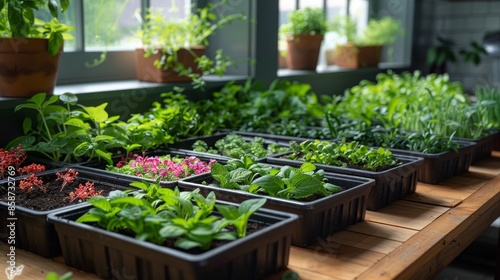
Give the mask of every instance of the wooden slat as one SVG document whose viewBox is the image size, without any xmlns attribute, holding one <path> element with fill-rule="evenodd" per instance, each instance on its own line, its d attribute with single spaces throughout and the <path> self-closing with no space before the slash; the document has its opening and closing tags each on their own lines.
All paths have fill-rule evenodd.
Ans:
<svg viewBox="0 0 500 280">
<path fill-rule="evenodd" d="M 371 235 L 362 234 L 354 232 L 345 231 L 341 231 L 328 237 L 328 241 L 345 245 L 348 245 L 357 248 L 369 250 L 385 254 L 389 253 L 402 244 L 402 242 L 382 238 Z"/>
<path fill-rule="evenodd" d="M 45 275 L 49 272 L 56 272 L 60 276 L 70 271 L 74 274 L 72 279 L 91 280 L 99 279 L 96 275 L 90 274 L 68 267 L 64 264 L 58 261 L 55 261 L 51 259 L 44 258 L 26 251 L 20 249 L 16 249 L 16 266 L 25 265 L 21 275 L 16 277 L 15 279 L 45 279 Z M 5 277 L 5 270 L 7 267 L 7 256 L 3 253 L 8 251 L 5 243 L 0 243 L 0 265 L 0 270 L 2 277 Z"/>
<path fill-rule="evenodd" d="M 497 177 L 472 195 L 457 207 L 452 209 L 415 235 L 362 274 L 358 279 L 412 279 L 416 277 L 420 279 L 432 279 L 438 272 L 444 268 L 500 215 L 500 177 Z"/>
<path fill-rule="evenodd" d="M 439 185 L 435 185 L 423 183 L 417 183 L 416 192 L 403 198 L 405 200 L 430 204 L 447 207 L 454 207 L 461 203 L 466 198 L 483 185 L 485 184 L 486 180 L 466 180 L 470 184 L 462 185 L 458 185 L 458 183 L 444 182 Z"/>
<path fill-rule="evenodd" d="M 396 201 L 389 205 L 377 211 L 367 211 L 365 218 L 366 221 L 374 222 L 391 225 L 396 225 L 400 227 L 417 230 L 420 230 L 429 224 L 442 214 L 446 212 L 449 208 L 438 206 L 399 200 L 401 201 Z"/>
<path fill-rule="evenodd" d="M 343 245 L 331 246 L 335 244 L 329 243 L 330 247 L 313 246 L 308 248 L 304 248 L 292 247 L 290 257 L 289 268 L 298 273 L 301 279 L 316 279 L 314 278 L 306 278 L 306 276 L 313 276 L 317 274 L 336 279 L 352 279 L 364 271 L 374 263 L 386 255 L 376 252 Z"/>
<path fill-rule="evenodd" d="M 418 183 L 416 193 L 376 211 L 367 211 L 364 222 L 358 223 L 332 235 L 307 248 L 291 247 L 289 269 L 298 273 L 301 279 L 337 279 L 341 280 L 358 279 L 431 279 L 444 268 L 500 215 L 500 152 L 493 152 L 493 157 L 479 162 L 467 172 L 444 181 L 438 185 L 433 185 Z M 48 271 L 55 271 L 61 275 L 72 270 L 74 274 L 73 279 L 98 279 L 95 275 L 87 274 L 64 265 L 61 257 L 46 259 L 19 249 L 16 252 L 17 263 L 25 265 L 21 279 L 42 279 Z M 6 269 L 6 255 L 2 253 L 0 257 L 0 274 Z M 284 272 L 279 272 L 266 279 L 280 279 Z M 6 252 L 4 244 L 0 244 L 0 252 Z"/>
<path fill-rule="evenodd" d="M 346 228 L 346 231 L 355 232 L 367 235 L 370 235 L 386 239 L 395 241 L 404 242 L 419 231 L 389 225 L 376 223 L 372 222 L 368 222 L 364 221 L 366 222 L 361 222 Z"/>
<path fill-rule="evenodd" d="M 492 152 L 492 157 L 487 158 L 480 161 L 469 167 L 469 171 L 485 175 L 495 176 L 500 175 L 500 152 L 496 151 Z"/>
</svg>

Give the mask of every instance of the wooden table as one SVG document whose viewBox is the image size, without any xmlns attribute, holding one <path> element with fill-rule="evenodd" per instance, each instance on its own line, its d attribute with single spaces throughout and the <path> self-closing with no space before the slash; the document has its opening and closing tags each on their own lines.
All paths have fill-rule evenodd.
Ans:
<svg viewBox="0 0 500 280">
<path fill-rule="evenodd" d="M 377 211 L 368 211 L 364 221 L 332 235 L 307 248 L 292 247 L 288 269 L 297 273 L 301 279 L 431 279 L 443 269 L 500 216 L 500 152 L 493 152 L 492 157 L 479 162 L 470 168 L 468 172 L 446 180 L 438 185 L 418 183 L 415 193 Z M 96 276 L 78 271 L 64 265 L 62 257 L 46 259 L 18 249 L 16 253 L 17 262 L 25 266 L 21 277 L 16 279 L 43 279 L 47 271 L 54 271 L 60 274 L 73 270 L 73 279 L 97 279 Z M 2 275 L 6 265 L 5 244 L 1 244 L 0 271 Z M 282 273 L 278 274 L 269 279 L 279 279 Z"/>
</svg>

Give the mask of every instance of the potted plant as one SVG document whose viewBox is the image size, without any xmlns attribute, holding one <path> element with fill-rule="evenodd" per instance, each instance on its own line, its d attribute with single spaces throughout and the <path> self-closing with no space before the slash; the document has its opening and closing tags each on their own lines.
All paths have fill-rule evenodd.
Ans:
<svg viewBox="0 0 500 280">
<path fill-rule="evenodd" d="M 285 37 L 287 44 L 287 52 L 286 56 L 287 66 L 290 69 L 305 70 L 315 70 L 317 65 L 320 49 L 327 27 L 327 22 L 322 9 L 316 8 L 308 8 L 293 10 L 289 15 L 289 22 L 280 27 L 280 33 Z"/>
<path fill-rule="evenodd" d="M 296 219 L 296 215 L 259 208 L 265 203 L 265 199 L 251 199 L 236 205 L 216 200 L 215 194 L 201 195 L 198 190 L 181 192 L 177 189 L 160 188 L 157 184 L 135 182 L 131 184 L 143 190 L 129 195 L 121 191 L 113 191 L 108 198 L 96 197 L 88 200 L 91 206 L 81 207 L 70 212 L 51 215 L 48 220 L 54 224 L 62 242 L 63 256 L 66 264 L 96 274 L 99 278 L 169 279 L 258 279 L 287 268 L 290 245 L 290 231 Z M 130 260 L 136 265 L 128 265 Z"/>
<path fill-rule="evenodd" d="M 29 97 L 41 92 L 51 95 L 56 82 L 59 57 L 63 49 L 64 40 L 73 38 L 68 32 L 74 28 L 63 24 L 58 21 L 59 14 L 64 13 L 69 5 L 69 0 L 36 0 L 32 1 L 0 0 L 0 66 L 5 74 L 0 75 L 0 96 L 13 97 Z"/>
<path fill-rule="evenodd" d="M 118 189 L 125 189 L 122 182 L 115 178 L 106 177 L 76 168 L 62 168 L 45 171 L 46 166 L 39 164 L 31 164 L 17 170 L 12 164 L 7 170 L 7 181 L 3 181 L 0 185 L 0 218 L 5 221 L 10 221 L 11 227 L 2 227 L 0 234 L 1 239 L 9 244 L 45 257 L 52 257 L 59 256 L 61 251 L 54 227 L 46 221 L 47 215 L 52 212 L 65 211 L 93 196 L 100 195 L 107 195 L 110 191 Z"/>
<path fill-rule="evenodd" d="M 95 159 L 103 159 L 112 164 L 110 148 L 118 147 L 123 143 L 117 143 L 120 134 L 114 125 L 118 121 L 119 116 L 109 116 L 106 110 L 107 103 L 103 103 L 98 106 L 85 106 L 79 103 L 76 94 L 68 93 L 47 97 L 46 93 L 39 93 L 30 98 L 23 104 L 18 105 L 15 110 L 33 110 L 37 112 L 34 118 L 26 117 L 23 123 L 24 135 L 15 138 L 8 144 L 7 149 L 21 144 L 25 151 L 32 152 L 54 162 L 75 163 Z"/>
<path fill-rule="evenodd" d="M 298 246 L 307 246 L 314 243 L 320 238 L 325 238 L 332 233 L 363 220 L 367 204 L 367 196 L 375 180 L 353 176 L 336 174 L 327 174 L 322 170 L 318 170 L 312 163 L 305 163 L 296 168 L 288 165 L 280 166 L 258 163 L 246 156 L 242 159 L 233 159 L 223 165 L 219 163 L 214 164 L 211 173 L 179 181 L 180 188 L 194 189 L 199 188 L 203 193 L 215 192 L 219 198 L 238 203 L 251 198 L 266 198 L 265 207 L 298 215 L 299 219 L 292 235 L 292 244 Z M 345 212 L 341 209 L 351 209 Z"/>
<path fill-rule="evenodd" d="M 367 26 L 361 35 L 358 35 L 355 21 L 349 16 L 338 16 L 330 22 L 329 29 L 334 32 L 345 38 L 346 43 L 337 45 L 335 53 L 335 64 L 341 67 L 348 67 L 352 68 L 377 66 L 380 60 L 382 47 L 393 43 L 398 35 L 402 34 L 402 30 L 398 21 L 390 17 L 384 17 L 380 19 L 370 19 Z"/>
<path fill-rule="evenodd" d="M 316 140 L 307 140 L 301 143 L 291 142 L 291 152 L 287 152 L 271 156 L 267 158 L 268 163 L 295 166 L 299 166 L 305 162 L 313 163 L 319 168 L 329 172 L 353 175 L 363 177 L 371 178 L 375 180 L 375 184 L 368 197 L 368 204 L 367 209 L 372 210 L 377 210 L 415 191 L 417 179 L 417 174 L 418 168 L 423 162 L 422 158 L 394 154 L 389 150 L 380 147 L 376 149 L 362 145 L 355 141 L 332 142 Z"/>
<path fill-rule="evenodd" d="M 230 58 L 222 54 L 222 50 L 218 50 L 214 60 L 205 55 L 205 50 L 209 43 L 208 38 L 217 30 L 222 28 L 227 24 L 235 20 L 244 18 L 242 14 L 220 15 L 215 14 L 216 9 L 226 2 L 222 1 L 215 4 L 209 4 L 205 7 L 199 8 L 193 13 L 189 13 L 187 19 L 173 19 L 165 15 L 159 10 L 148 10 L 145 20 L 141 19 L 141 29 L 136 32 L 142 43 L 142 47 L 135 50 L 136 65 L 136 76 L 138 80 L 153 82 L 187 82 L 191 81 L 198 86 L 203 86 L 202 76 L 209 74 L 223 75 L 227 67 L 233 64 Z"/>
</svg>

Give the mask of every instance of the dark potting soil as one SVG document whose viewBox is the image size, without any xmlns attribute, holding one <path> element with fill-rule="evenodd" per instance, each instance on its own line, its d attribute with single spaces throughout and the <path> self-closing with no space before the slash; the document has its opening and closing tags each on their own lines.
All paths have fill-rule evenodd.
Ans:
<svg viewBox="0 0 500 280">
<path fill-rule="evenodd" d="M 49 174 L 38 177 L 43 181 L 43 186 L 46 190 L 45 192 L 36 186 L 32 191 L 21 190 L 19 186 L 21 181 L 16 181 L 10 182 L 10 186 L 15 182 L 15 204 L 21 206 L 40 211 L 45 211 L 70 205 L 81 203 L 82 201 L 78 198 L 72 201 L 69 197 L 69 194 L 79 187 L 79 183 L 84 185 L 88 180 L 83 180 L 77 177 L 74 181 L 67 183 L 65 187 L 61 190 L 62 182 L 61 180 L 55 181 L 57 177 L 55 174 Z M 8 183 L 0 184 L 0 201 L 7 201 L 9 196 L 8 191 Z M 107 195 L 112 190 L 110 186 L 99 184 L 94 184 L 95 192 L 103 191 L 100 195 Z"/>
</svg>

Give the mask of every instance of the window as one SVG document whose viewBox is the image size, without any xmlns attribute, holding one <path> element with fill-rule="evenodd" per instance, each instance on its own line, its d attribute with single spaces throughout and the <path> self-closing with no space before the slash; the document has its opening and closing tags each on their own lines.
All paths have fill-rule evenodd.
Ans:
<svg viewBox="0 0 500 280">
<path fill-rule="evenodd" d="M 162 9 L 169 12 L 169 16 L 184 17 L 190 12 L 191 6 L 190 0 L 72 0 L 69 10 L 63 15 L 62 22 L 76 27 L 73 32 L 74 40 L 66 40 L 65 45 L 65 52 L 61 58 L 58 84 L 92 81 L 101 81 L 123 79 L 133 79 L 135 74 L 133 55 L 133 49 L 140 44 L 133 33 L 140 27 L 139 18 L 136 14 L 141 12 L 141 7 L 152 7 Z M 107 57 L 104 63 L 96 67 L 90 67 L 105 51 Z"/>
<path fill-rule="evenodd" d="M 365 0 L 279 0 L 279 25 L 285 24 L 288 20 L 288 14 L 294 10 L 306 7 L 319 8 L 323 9 L 327 19 L 329 21 L 339 15 L 348 15 L 356 20 L 357 26 L 357 30 L 361 32 L 366 26 L 370 17 L 390 16 L 398 19 L 405 30 L 404 36 L 397 39 L 394 45 L 394 51 L 390 59 L 384 51 L 382 54 L 382 63 L 390 63 L 390 65 L 409 65 L 411 53 L 411 41 L 413 22 L 413 15 L 414 1 L 371 0 L 373 1 Z M 326 67 L 327 62 L 325 51 L 334 49 L 336 44 L 343 43 L 344 38 L 340 38 L 331 32 L 327 32 L 324 39 L 318 63 L 317 71 L 329 71 L 337 67 Z M 290 71 L 286 70 L 284 71 L 279 71 L 279 75 L 288 73 Z M 281 41 L 279 48 L 281 49 L 286 48 Z"/>
<path fill-rule="evenodd" d="M 360 28 L 366 24 L 369 16 L 376 16 L 388 14 L 403 21 L 406 34 L 394 52 L 394 61 L 403 62 L 408 66 L 411 55 L 411 36 L 414 0 L 402 1 L 382 0 L 230 0 L 223 6 L 220 13 L 232 13 L 241 12 L 248 16 L 249 20 L 231 24 L 210 38 L 209 55 L 214 53 L 218 48 L 222 48 L 239 64 L 226 73 L 230 75 L 236 75 L 240 78 L 251 76 L 264 80 L 277 78 L 279 72 L 276 69 L 276 47 L 268 44 L 275 42 L 278 27 L 287 21 L 288 14 L 295 9 L 302 7 L 321 7 L 329 20 L 338 15 L 349 14 L 357 17 Z M 195 4 L 213 3 L 219 0 L 71 0 L 71 10 L 64 15 L 66 22 L 76 27 L 74 34 L 75 40 L 65 42 L 65 52 L 61 58 L 58 85 L 100 81 L 135 80 L 135 66 L 133 49 L 138 45 L 133 33 L 139 26 L 139 22 L 134 15 L 138 9 L 144 10 L 149 7 L 160 7 L 166 10 L 176 10 L 179 17 L 186 16 Z M 97 67 L 85 67 L 90 63 L 99 58 L 103 50 L 107 50 L 107 57 L 105 62 Z M 327 33 L 323 47 L 333 46 L 338 39 Z M 122 16 L 117 20 L 117 14 Z M 255 66 L 255 60 L 259 65 Z"/>
</svg>

